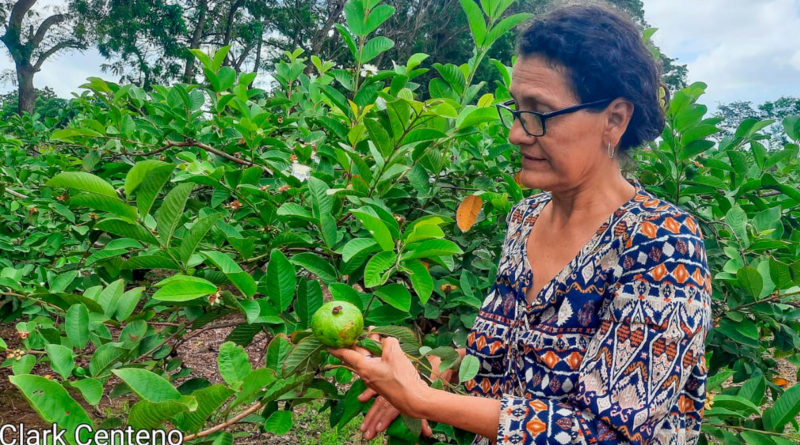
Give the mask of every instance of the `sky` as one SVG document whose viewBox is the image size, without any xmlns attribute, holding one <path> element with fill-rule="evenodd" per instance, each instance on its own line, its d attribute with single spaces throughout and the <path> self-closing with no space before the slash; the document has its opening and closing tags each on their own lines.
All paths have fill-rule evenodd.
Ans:
<svg viewBox="0 0 800 445">
<path fill-rule="evenodd" d="M 707 93 L 699 100 L 713 110 L 720 104 L 736 101 L 749 101 L 758 104 L 784 96 L 800 97 L 800 0 L 643 0 L 646 20 L 650 25 L 659 29 L 653 39 L 665 54 L 688 66 L 688 82 L 701 81 L 708 84 Z M 105 61 L 95 50 L 62 53 L 48 59 L 34 79 L 37 88 L 52 87 L 60 97 L 70 97 L 90 75 L 114 80 L 113 76 L 102 72 L 99 66 Z M 3 46 L 0 50 L 0 73 L 14 68 L 13 62 Z M 0 82 L 0 91 L 5 92 L 14 88 L 10 81 Z M 39 4 L 58 4 L 59 0 L 41 0 Z"/>
</svg>

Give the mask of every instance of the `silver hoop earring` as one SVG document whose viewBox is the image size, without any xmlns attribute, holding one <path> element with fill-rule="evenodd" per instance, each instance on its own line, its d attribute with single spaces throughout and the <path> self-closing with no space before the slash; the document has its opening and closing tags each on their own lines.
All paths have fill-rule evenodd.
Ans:
<svg viewBox="0 0 800 445">
<path fill-rule="evenodd" d="M 609 158 L 612 159 L 615 157 L 615 149 L 610 142 L 608 145 L 607 150 Z"/>
</svg>

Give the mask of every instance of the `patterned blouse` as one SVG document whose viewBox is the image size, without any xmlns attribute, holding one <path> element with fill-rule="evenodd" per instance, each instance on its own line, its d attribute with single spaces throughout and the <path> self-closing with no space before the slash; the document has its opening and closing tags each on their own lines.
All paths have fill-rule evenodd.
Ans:
<svg viewBox="0 0 800 445">
<path fill-rule="evenodd" d="M 528 234 L 551 195 L 545 192 L 526 199 L 514 206 L 507 217 L 508 227 L 495 282 L 478 315 L 467 341 L 467 352 L 479 358 L 481 365 L 478 375 L 466 384 L 470 394 L 501 399 L 501 410 L 497 444 L 694 444 L 699 440 L 701 418 L 704 410 L 706 375 L 704 341 L 711 324 L 711 280 L 700 229 L 692 216 L 636 185 L 636 195 L 614 212 L 573 260 L 542 289 L 531 304 L 525 298 L 533 278 L 526 250 Z M 486 438 L 477 437 L 475 443 L 490 443 Z"/>
</svg>

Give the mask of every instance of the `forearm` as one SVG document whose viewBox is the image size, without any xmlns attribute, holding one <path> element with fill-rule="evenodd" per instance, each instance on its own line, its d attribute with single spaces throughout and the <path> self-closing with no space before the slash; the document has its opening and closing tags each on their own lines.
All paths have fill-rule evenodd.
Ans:
<svg viewBox="0 0 800 445">
<path fill-rule="evenodd" d="M 414 416 L 420 418 L 451 425 L 455 427 L 481 435 L 494 441 L 497 435 L 501 403 L 496 399 L 455 394 L 430 388 L 419 398 Z"/>
</svg>

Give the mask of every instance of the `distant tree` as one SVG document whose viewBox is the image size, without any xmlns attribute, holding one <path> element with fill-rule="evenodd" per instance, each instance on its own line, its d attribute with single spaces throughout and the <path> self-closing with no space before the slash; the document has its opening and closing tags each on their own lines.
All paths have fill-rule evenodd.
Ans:
<svg viewBox="0 0 800 445">
<path fill-rule="evenodd" d="M 772 145 L 781 147 L 785 141 L 785 133 L 781 130 L 782 120 L 788 117 L 800 116 L 800 98 L 790 97 L 782 97 L 774 101 L 767 101 L 755 107 L 750 101 L 737 101 L 726 104 L 720 105 L 715 116 L 724 119 L 718 126 L 721 130 L 720 137 L 733 136 L 736 130 L 743 121 L 750 118 L 761 120 L 770 119 L 776 122 L 765 129 Z"/>
<path fill-rule="evenodd" d="M 69 117 L 74 114 L 74 110 L 71 109 L 69 100 L 57 96 L 53 89 L 46 87 L 43 90 L 36 89 L 35 108 L 34 106 L 35 114 L 41 120 L 47 122 L 53 126 L 61 126 L 61 124 L 65 124 Z M 18 91 L 13 91 L 6 94 L 0 95 L 0 121 L 8 121 L 13 115 L 17 114 L 18 106 Z"/>
<path fill-rule="evenodd" d="M 72 12 L 80 8 L 77 0 L 70 2 L 67 8 L 53 13 L 44 17 L 41 12 L 32 9 L 38 0 L 1 0 L 0 5 L 0 19 L 3 23 L 4 31 L 0 37 L 15 63 L 18 93 L 18 113 L 33 112 L 36 94 L 33 82 L 35 73 L 39 71 L 46 59 L 56 53 L 69 49 L 85 49 L 87 45 L 86 36 L 86 26 L 80 15 Z"/>
</svg>

